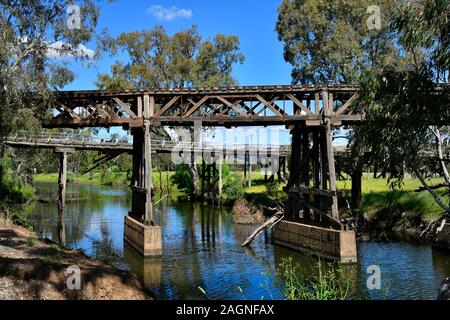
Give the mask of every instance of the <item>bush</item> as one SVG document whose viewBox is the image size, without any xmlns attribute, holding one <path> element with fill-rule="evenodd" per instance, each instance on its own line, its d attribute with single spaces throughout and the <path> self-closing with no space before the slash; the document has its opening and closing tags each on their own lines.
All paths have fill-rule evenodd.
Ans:
<svg viewBox="0 0 450 320">
<path fill-rule="evenodd" d="M 269 194 L 273 194 L 278 191 L 279 187 L 279 183 L 276 181 L 269 181 L 268 183 L 267 181 L 266 187 Z"/>
<path fill-rule="evenodd" d="M 188 170 L 184 164 L 179 164 L 181 165 L 177 165 L 175 173 L 172 175 L 171 180 L 177 187 L 178 189 L 179 190 L 187 194 L 192 194 L 194 190 L 193 189 L 193 184 L 192 179 L 188 171 Z"/>
<path fill-rule="evenodd" d="M 223 189 L 224 194 L 228 200 L 236 200 L 242 197 L 244 193 L 244 189 L 242 184 L 240 180 L 235 177 L 232 176 L 227 179 L 226 180 L 224 186 L 224 191 Z"/>
<path fill-rule="evenodd" d="M 307 278 L 302 274 L 298 264 L 294 264 L 291 257 L 287 258 L 283 258 L 282 262 L 279 267 L 279 273 L 284 283 L 283 292 L 286 300 L 344 300 L 349 299 L 349 295 L 350 283 L 348 273 L 340 266 L 330 263 L 325 265 L 319 260 L 316 270 L 317 274 Z"/>
</svg>

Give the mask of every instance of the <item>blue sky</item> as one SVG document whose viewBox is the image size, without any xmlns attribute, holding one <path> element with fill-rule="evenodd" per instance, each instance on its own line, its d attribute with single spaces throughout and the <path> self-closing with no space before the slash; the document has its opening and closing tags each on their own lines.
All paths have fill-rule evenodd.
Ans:
<svg viewBox="0 0 450 320">
<path fill-rule="evenodd" d="M 106 1 L 101 2 L 101 12 L 98 29 L 107 28 L 112 36 L 116 36 L 121 33 L 149 29 L 161 23 L 170 35 L 182 29 L 186 29 L 195 24 L 199 27 L 199 32 L 204 39 L 212 38 L 219 33 L 236 35 L 240 37 L 241 50 L 246 57 L 245 63 L 236 66 L 233 75 L 241 85 L 256 85 L 289 84 L 291 80 L 291 66 L 283 60 L 283 44 L 278 41 L 275 26 L 277 18 L 277 10 L 282 0 L 270 1 L 252 0 L 238 1 L 234 0 L 218 1 L 194 0 L 190 1 L 138 0 L 119 0 L 111 4 Z M 104 56 L 100 61 L 96 61 L 93 67 L 87 68 L 78 63 L 71 65 L 77 76 L 76 80 L 65 88 L 70 90 L 95 89 L 95 82 L 98 73 L 109 72 L 112 63 L 122 58 L 121 56 L 115 57 Z"/>
</svg>

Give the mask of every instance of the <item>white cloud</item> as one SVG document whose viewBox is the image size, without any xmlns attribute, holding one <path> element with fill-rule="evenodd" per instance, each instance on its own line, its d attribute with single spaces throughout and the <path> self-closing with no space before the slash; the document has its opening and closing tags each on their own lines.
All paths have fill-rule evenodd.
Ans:
<svg viewBox="0 0 450 320">
<path fill-rule="evenodd" d="M 78 57 L 92 59 L 96 53 L 94 51 L 81 44 L 74 49 L 70 47 L 70 45 L 62 41 L 57 41 L 57 42 L 50 44 L 47 49 L 47 57 L 50 58 Z"/>
<path fill-rule="evenodd" d="M 170 21 L 174 20 L 178 18 L 189 19 L 193 16 L 192 10 L 188 9 L 179 8 L 175 6 L 168 7 L 164 7 L 161 5 L 152 5 L 147 11 L 147 13 L 162 21 Z"/>
</svg>

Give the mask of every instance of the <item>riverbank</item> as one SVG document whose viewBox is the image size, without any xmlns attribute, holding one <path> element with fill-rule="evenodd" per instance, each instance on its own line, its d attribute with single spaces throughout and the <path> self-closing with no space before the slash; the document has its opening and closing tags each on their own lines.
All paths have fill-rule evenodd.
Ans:
<svg viewBox="0 0 450 320">
<path fill-rule="evenodd" d="M 40 240 L 33 232 L 0 218 L 0 300 L 20 299 L 31 300 L 112 300 L 144 300 L 151 299 L 140 280 L 129 272 L 116 269 L 98 260 L 91 259 L 79 250 L 69 250 L 47 240 Z M 72 290 L 68 288 L 67 283 L 68 278 L 72 273 L 67 273 L 68 267 L 77 266 L 81 272 L 81 288 Z"/>
</svg>

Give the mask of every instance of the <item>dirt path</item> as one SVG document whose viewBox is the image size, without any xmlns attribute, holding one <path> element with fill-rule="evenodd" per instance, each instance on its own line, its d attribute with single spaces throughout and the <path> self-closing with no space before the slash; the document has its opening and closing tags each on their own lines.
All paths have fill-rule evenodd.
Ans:
<svg viewBox="0 0 450 320">
<path fill-rule="evenodd" d="M 70 299 L 105 300 L 113 299 L 124 300 L 136 300 L 151 299 L 145 290 L 141 282 L 131 273 L 113 268 L 100 261 L 91 259 L 79 251 L 64 249 L 57 245 L 46 241 L 38 240 L 35 234 L 23 228 L 18 227 L 7 221 L 0 220 L 0 300 L 10 299 L 20 299 L 33 300 L 37 299 L 52 300 Z M 70 290 L 66 283 L 73 273 L 67 273 L 69 267 L 74 265 L 78 266 L 81 273 L 81 290 Z"/>
</svg>

